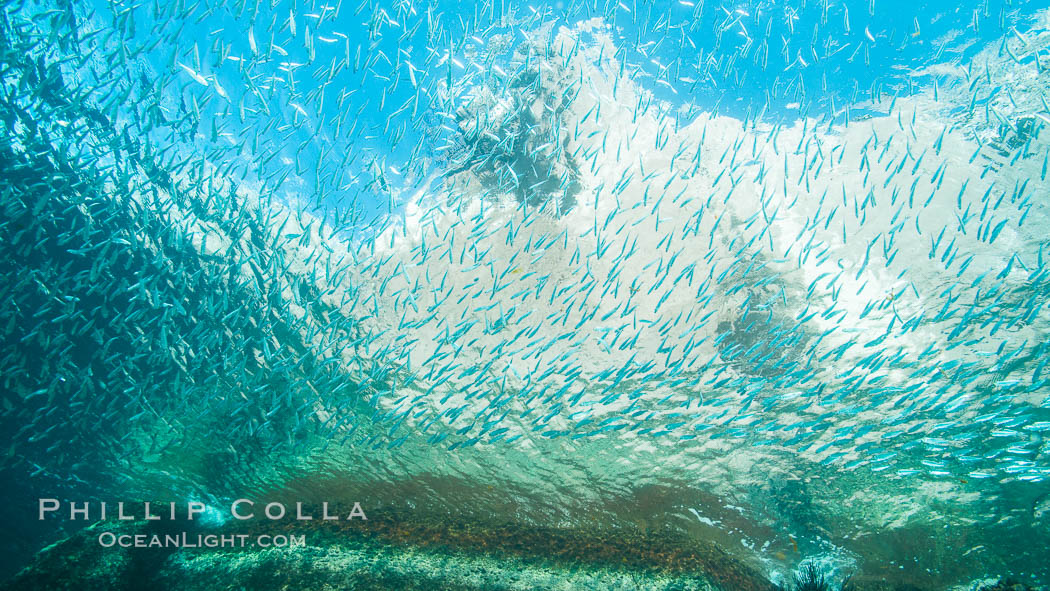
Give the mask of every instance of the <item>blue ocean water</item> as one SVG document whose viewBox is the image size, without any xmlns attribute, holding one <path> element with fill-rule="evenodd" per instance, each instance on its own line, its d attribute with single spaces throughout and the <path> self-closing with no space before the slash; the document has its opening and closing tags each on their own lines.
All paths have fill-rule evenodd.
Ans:
<svg viewBox="0 0 1050 591">
<path fill-rule="evenodd" d="M 1038 2 L 430 2 L 66 2 L 5 3 L 3 26 L 3 313 L 5 519 L 16 532 L 4 573 L 23 568 L 39 548 L 87 524 L 36 518 L 37 499 L 198 499 L 214 508 L 253 495 L 361 502 L 415 516 L 586 532 L 589 540 L 664 531 L 718 547 L 771 582 L 791 586 L 793 574 L 812 564 L 838 585 L 847 577 L 865 588 L 973 589 L 1001 577 L 1046 584 L 1050 518 L 1047 452 L 1046 189 L 1050 12 Z"/>
</svg>

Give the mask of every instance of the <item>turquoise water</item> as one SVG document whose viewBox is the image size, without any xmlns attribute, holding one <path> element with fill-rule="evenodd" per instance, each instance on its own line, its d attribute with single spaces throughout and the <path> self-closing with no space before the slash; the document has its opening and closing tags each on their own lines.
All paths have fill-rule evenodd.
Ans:
<svg viewBox="0 0 1050 591">
<path fill-rule="evenodd" d="M 59 517 L 38 520 L 38 500 L 202 502 L 218 517 L 238 497 L 350 503 L 406 522 L 509 527 L 531 542 L 515 553 L 545 555 L 538 531 L 569 531 L 593 542 L 602 561 L 629 557 L 612 539 L 667 534 L 676 547 L 711 544 L 775 584 L 812 565 L 832 581 L 926 589 L 972 588 L 1000 577 L 1046 583 L 1050 541 L 1047 361 L 1047 191 L 1050 13 L 1036 3 L 712 3 L 209 3 L 6 3 L 2 23 L 1 334 L 4 518 L 13 531 L 2 572 L 14 575 L 42 547 L 88 524 Z M 478 534 L 452 545 L 485 554 L 499 536 Z M 420 536 L 393 535 L 416 553 Z"/>
</svg>

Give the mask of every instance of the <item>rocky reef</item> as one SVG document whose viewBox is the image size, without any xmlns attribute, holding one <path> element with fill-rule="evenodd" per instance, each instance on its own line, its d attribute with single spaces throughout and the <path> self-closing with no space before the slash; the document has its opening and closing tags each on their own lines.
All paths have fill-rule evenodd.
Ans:
<svg viewBox="0 0 1050 591">
<path fill-rule="evenodd" d="M 269 590 L 363 589 L 376 590 L 656 589 L 709 591 L 719 589 L 766 591 L 774 587 L 757 572 L 710 544 L 694 544 L 667 532 L 599 537 L 585 531 L 551 528 L 412 521 L 398 514 L 372 514 L 367 521 L 336 522 L 307 526 L 255 521 L 233 523 L 214 529 L 185 527 L 185 522 L 100 522 L 42 551 L 32 564 L 1 588 L 7 591 L 46 589 L 135 589 L 154 588 L 196 590 L 240 589 Z M 205 536 L 227 536 L 246 540 L 243 547 L 206 547 Z M 117 543 L 103 547 L 122 535 L 135 536 L 147 547 L 123 548 Z M 265 548 L 255 545 L 261 534 L 276 540 L 292 540 L 285 547 Z M 181 547 L 163 547 L 167 535 L 181 539 Z"/>
<path fill-rule="evenodd" d="M 730 555 L 715 543 L 689 538 L 669 529 L 600 531 L 595 529 L 529 526 L 519 523 L 426 518 L 396 510 L 371 511 L 365 520 L 234 520 L 221 525 L 198 521 L 100 521 L 41 551 L 27 568 L 0 586 L 0 591 L 180 589 L 193 591 L 238 590 L 471 590 L 595 589 L 689 591 L 921 591 L 929 589 L 860 572 L 828 575 L 812 562 L 804 562 L 792 578 L 777 586 L 752 566 Z M 993 578 L 953 587 L 953 591 L 1047 591 L 1047 587 L 1010 578 Z M 310 506 L 303 514 L 320 515 L 318 508 Z"/>
</svg>

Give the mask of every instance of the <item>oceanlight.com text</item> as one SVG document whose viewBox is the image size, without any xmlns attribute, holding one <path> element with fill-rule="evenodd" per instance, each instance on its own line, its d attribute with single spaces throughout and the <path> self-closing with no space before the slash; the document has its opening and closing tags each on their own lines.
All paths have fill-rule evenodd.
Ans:
<svg viewBox="0 0 1050 591">
<path fill-rule="evenodd" d="M 177 534 L 116 534 L 112 532 L 103 532 L 97 537 L 101 547 L 142 548 L 275 548 L 306 546 L 305 535 L 265 534 L 254 535 L 244 534 L 192 534 L 185 532 Z"/>
</svg>

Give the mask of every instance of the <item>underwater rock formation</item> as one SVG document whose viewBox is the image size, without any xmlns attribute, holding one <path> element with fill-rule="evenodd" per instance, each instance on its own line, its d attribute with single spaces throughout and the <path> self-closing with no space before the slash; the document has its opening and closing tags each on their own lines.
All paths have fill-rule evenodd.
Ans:
<svg viewBox="0 0 1050 591">
<path fill-rule="evenodd" d="M 758 574 L 713 548 L 691 549 L 674 538 L 655 535 L 610 540 L 594 538 L 585 531 L 526 530 L 514 525 L 495 527 L 402 521 L 400 516 L 374 514 L 367 525 L 338 529 L 321 527 L 269 528 L 256 524 L 217 529 L 191 528 L 166 522 L 96 525 L 43 551 L 31 565 L 0 589 L 15 591 L 44 589 L 131 590 L 150 588 L 198 590 L 250 588 L 257 591 L 326 589 L 399 590 L 470 590 L 595 589 L 707 591 L 730 588 L 745 591 L 770 591 L 773 587 Z M 302 535 L 307 543 L 275 548 L 201 548 L 203 535 L 254 538 L 261 531 L 273 537 Z M 102 548 L 97 540 L 106 536 L 141 536 L 141 544 L 159 543 L 167 534 L 199 546 L 192 548 Z"/>
</svg>

